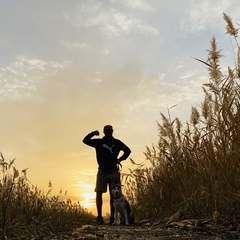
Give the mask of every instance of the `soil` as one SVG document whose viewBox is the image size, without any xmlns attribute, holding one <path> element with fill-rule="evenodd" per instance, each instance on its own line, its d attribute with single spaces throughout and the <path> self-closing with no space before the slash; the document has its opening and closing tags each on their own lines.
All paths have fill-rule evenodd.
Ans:
<svg viewBox="0 0 240 240">
<path fill-rule="evenodd" d="M 153 240 L 160 239 L 164 240 L 171 239 L 202 239 L 200 240 L 209 239 L 213 239 L 217 240 L 226 239 L 240 239 L 240 234 L 236 231 L 227 231 L 213 227 L 208 226 L 208 230 L 206 227 L 193 227 L 190 223 L 184 227 L 176 223 L 171 225 L 172 226 L 152 225 L 147 224 L 141 225 L 132 225 L 128 226 L 118 225 L 114 226 L 104 225 L 84 225 L 80 228 L 76 229 L 67 240 L 78 240 L 82 239 L 87 240 L 93 240 L 100 239 L 104 240 L 106 239 L 110 240 L 112 239 L 127 240 L 131 239 L 138 240 L 146 239 Z"/>
<path fill-rule="evenodd" d="M 44 231 L 40 229 L 32 229 L 29 232 L 27 229 L 17 232 L 8 232 L 7 238 L 4 233 L 0 231 L 0 239 L 11 240 L 110 240 L 114 239 L 125 240 L 154 240 L 159 239 L 163 240 L 174 239 L 193 239 L 200 240 L 210 239 L 214 240 L 231 239 L 240 239 L 240 224 L 237 222 L 222 222 L 220 223 L 213 220 L 195 219 L 191 219 L 179 220 L 179 214 L 175 214 L 169 218 L 168 218 L 163 221 L 153 222 L 150 220 L 142 220 L 142 221 L 129 226 L 121 225 L 106 225 L 108 224 L 98 225 L 94 224 L 90 225 L 83 225 L 67 233 L 63 229 L 59 229 L 58 233 L 50 231 L 46 229 Z"/>
<path fill-rule="evenodd" d="M 211 239 L 211 236 L 204 236 L 204 234 L 200 234 L 192 232 L 179 231 L 178 229 L 169 229 L 153 228 L 149 226 L 121 226 L 83 226 L 83 228 L 78 229 L 74 232 L 72 240 L 79 239 L 84 239 L 88 240 L 97 239 L 119 239 L 123 240 L 132 239 L 136 240 L 145 239 L 153 240 L 158 239 L 165 239 L 163 240 L 170 239 Z"/>
</svg>

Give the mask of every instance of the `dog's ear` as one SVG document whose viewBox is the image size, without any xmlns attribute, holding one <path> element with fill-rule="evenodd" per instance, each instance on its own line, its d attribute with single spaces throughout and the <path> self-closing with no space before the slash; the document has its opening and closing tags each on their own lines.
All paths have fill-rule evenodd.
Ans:
<svg viewBox="0 0 240 240">
<path fill-rule="evenodd" d="M 115 185 L 113 181 L 111 181 L 110 184 L 110 189 L 114 188 Z"/>
</svg>

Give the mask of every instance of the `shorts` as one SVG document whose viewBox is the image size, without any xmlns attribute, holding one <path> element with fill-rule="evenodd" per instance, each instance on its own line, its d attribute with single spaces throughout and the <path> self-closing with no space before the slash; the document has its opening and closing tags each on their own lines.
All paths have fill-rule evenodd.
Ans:
<svg viewBox="0 0 240 240">
<path fill-rule="evenodd" d="M 120 174 L 118 170 L 119 169 L 114 169 L 105 171 L 101 169 L 98 169 L 95 192 L 107 192 L 107 184 L 108 186 L 108 183 L 110 188 L 110 183 L 114 181 L 115 184 L 120 184 Z"/>
</svg>

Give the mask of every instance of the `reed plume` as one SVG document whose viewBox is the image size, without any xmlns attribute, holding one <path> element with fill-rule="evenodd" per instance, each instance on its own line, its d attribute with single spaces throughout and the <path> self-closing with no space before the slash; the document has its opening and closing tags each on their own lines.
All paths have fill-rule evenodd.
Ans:
<svg viewBox="0 0 240 240">
<path fill-rule="evenodd" d="M 231 221 L 240 222 L 240 200 L 239 196 L 240 188 L 240 101 L 239 74 L 239 66 L 233 69 L 229 67 L 227 75 L 222 72 L 220 65 L 220 61 L 222 56 L 221 51 L 217 49 L 217 43 L 215 37 L 213 37 L 206 62 L 196 59 L 206 65 L 209 75 L 209 81 L 203 85 L 202 89 L 205 95 L 203 102 L 199 105 L 200 109 L 193 106 L 189 120 L 184 126 L 178 118 L 171 120 L 170 116 L 161 115 L 161 122 L 158 122 L 158 134 L 159 138 L 158 143 L 152 146 L 152 148 L 148 147 L 145 153 L 147 164 L 132 171 L 135 175 L 132 175 L 131 181 L 126 188 L 127 193 L 132 192 L 131 202 L 136 211 L 138 219 L 151 217 L 157 219 L 163 219 L 171 215 L 176 212 L 180 212 L 186 217 L 211 219 L 216 223 L 223 221 L 227 222 Z M 224 13 L 224 19 L 227 23 L 227 33 L 236 38 L 238 33 L 238 29 L 235 29 L 230 18 Z"/>
</svg>

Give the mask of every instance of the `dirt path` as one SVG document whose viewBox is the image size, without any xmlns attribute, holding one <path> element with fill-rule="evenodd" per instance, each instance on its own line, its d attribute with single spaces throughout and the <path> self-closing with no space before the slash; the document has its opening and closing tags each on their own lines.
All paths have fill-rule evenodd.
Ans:
<svg viewBox="0 0 240 240">
<path fill-rule="evenodd" d="M 164 228 L 157 226 L 156 227 L 150 226 L 121 226 L 119 225 L 115 226 L 103 225 L 99 226 L 89 225 L 85 225 L 75 230 L 70 238 L 72 240 L 78 240 L 82 239 L 89 240 L 102 239 L 102 240 L 106 239 L 110 240 L 111 239 L 128 240 L 130 239 L 135 240 L 146 239 L 153 240 L 160 239 L 164 240 L 171 239 L 213 239 L 217 240 L 226 239 L 215 235 L 215 237 L 209 233 L 205 232 L 190 230 L 183 230 L 178 227 L 168 228 Z"/>
</svg>

